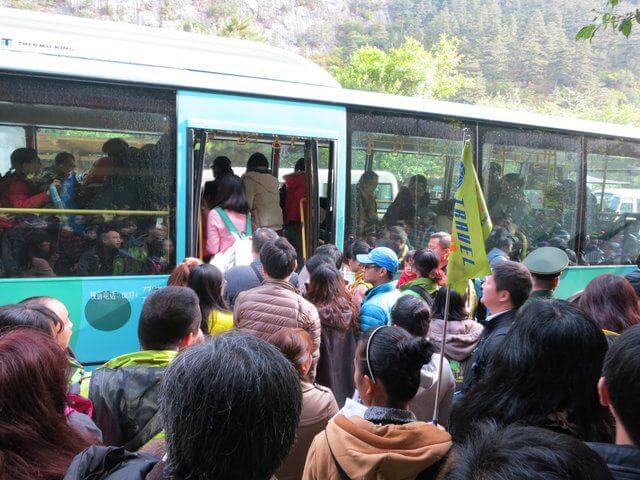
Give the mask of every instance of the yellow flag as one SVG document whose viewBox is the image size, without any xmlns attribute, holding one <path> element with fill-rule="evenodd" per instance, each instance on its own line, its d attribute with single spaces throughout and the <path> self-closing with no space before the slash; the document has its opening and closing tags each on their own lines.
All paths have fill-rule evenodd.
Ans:
<svg viewBox="0 0 640 480">
<path fill-rule="evenodd" d="M 447 268 L 447 285 L 462 294 L 466 293 L 467 279 L 483 277 L 491 273 L 490 267 L 485 248 L 485 242 L 492 229 L 492 225 L 473 162 L 471 142 L 466 141 L 463 149 L 454 199 L 455 200 L 452 225 L 452 244 L 450 256 Z"/>
</svg>

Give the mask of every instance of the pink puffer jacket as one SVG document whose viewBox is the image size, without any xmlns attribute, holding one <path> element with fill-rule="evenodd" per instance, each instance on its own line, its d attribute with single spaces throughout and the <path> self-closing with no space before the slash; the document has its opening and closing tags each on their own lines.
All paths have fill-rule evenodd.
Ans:
<svg viewBox="0 0 640 480">
<path fill-rule="evenodd" d="M 234 310 L 234 327 L 243 330 L 269 342 L 282 328 L 302 328 L 310 334 L 313 342 L 313 362 L 309 374 L 311 381 L 315 380 L 316 371 L 319 355 L 321 332 L 321 326 L 319 317 L 316 307 L 295 292 L 295 288 L 287 281 L 267 278 L 262 285 L 239 294 L 236 300 Z"/>
</svg>

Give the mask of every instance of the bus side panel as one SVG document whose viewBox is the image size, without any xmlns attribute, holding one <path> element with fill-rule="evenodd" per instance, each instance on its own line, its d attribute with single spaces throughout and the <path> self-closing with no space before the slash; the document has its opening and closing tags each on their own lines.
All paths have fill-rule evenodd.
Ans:
<svg viewBox="0 0 640 480">
<path fill-rule="evenodd" d="M 555 293 L 557 298 L 565 299 L 584 289 L 591 280 L 603 274 L 609 273 L 619 275 L 625 275 L 635 270 L 637 266 L 610 265 L 612 266 L 583 266 L 571 267 L 566 270 L 560 278 L 560 283 Z"/>
<path fill-rule="evenodd" d="M 336 229 L 335 236 L 337 244 L 341 249 L 344 233 L 346 148 L 346 109 L 342 107 L 301 102 L 184 91 L 178 91 L 178 154 L 181 159 L 187 159 L 188 129 L 193 128 L 239 132 L 286 135 L 314 138 L 331 139 L 337 141 L 336 169 L 338 173 L 335 191 L 336 201 Z M 178 183 L 180 200 L 185 197 L 186 179 L 181 181 L 180 175 L 187 169 L 179 169 Z M 180 236 L 177 247 L 178 258 L 185 253 L 185 238 Z M 185 210 L 178 210 L 178 219 L 186 217 Z M 179 230 L 185 228 L 183 224 L 179 224 Z M 179 200 L 178 206 L 182 205 L 186 208 Z"/>
</svg>

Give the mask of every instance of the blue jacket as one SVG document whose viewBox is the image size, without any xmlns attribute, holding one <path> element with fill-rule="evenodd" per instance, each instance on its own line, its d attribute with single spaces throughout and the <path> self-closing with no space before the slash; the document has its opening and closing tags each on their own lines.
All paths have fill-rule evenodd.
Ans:
<svg viewBox="0 0 640 480">
<path fill-rule="evenodd" d="M 362 303 L 359 320 L 362 334 L 372 328 L 389 324 L 391 319 L 390 313 L 397 300 L 401 296 L 401 292 L 395 288 L 395 282 L 389 282 L 373 288 L 368 291 Z"/>
</svg>

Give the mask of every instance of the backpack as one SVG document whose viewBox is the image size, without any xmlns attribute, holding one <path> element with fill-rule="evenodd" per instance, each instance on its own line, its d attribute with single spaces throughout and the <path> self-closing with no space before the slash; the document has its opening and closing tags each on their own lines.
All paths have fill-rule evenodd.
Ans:
<svg viewBox="0 0 640 480">
<path fill-rule="evenodd" d="M 139 452 L 130 452 L 121 447 L 101 446 L 94 445 L 79 453 L 72 461 L 64 480 L 144 480 L 151 471 L 160 460 L 150 454 Z"/>
<path fill-rule="evenodd" d="M 216 266 L 223 273 L 235 266 L 243 266 L 250 265 L 253 260 L 252 251 L 252 241 L 251 214 L 246 214 L 246 225 L 244 234 L 238 231 L 225 211 L 221 207 L 216 207 L 215 210 L 221 217 L 227 229 L 235 239 L 234 243 L 224 252 L 215 254 L 210 260 L 210 264 Z"/>
<path fill-rule="evenodd" d="M 411 287 L 410 286 L 409 290 L 416 293 L 427 303 L 430 308 L 433 306 L 434 300 L 432 296 L 423 288 L 417 285 L 415 285 Z"/>
</svg>

